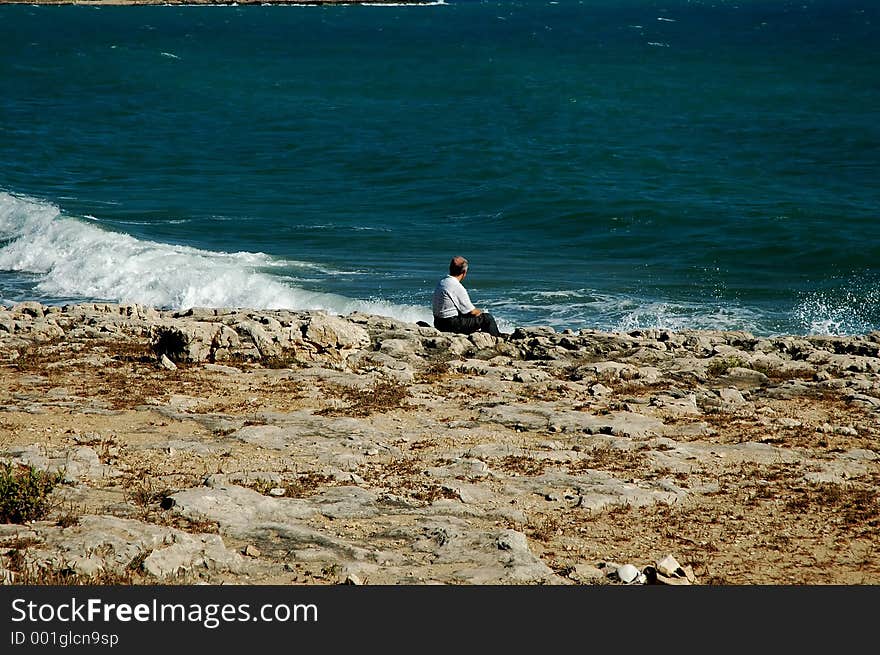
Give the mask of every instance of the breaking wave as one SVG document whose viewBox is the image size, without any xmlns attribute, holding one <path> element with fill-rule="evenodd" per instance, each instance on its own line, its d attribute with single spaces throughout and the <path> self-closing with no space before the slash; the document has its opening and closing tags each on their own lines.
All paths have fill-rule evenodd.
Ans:
<svg viewBox="0 0 880 655">
<path fill-rule="evenodd" d="M 280 260 L 258 252 L 216 252 L 138 239 L 126 234 L 103 229 L 90 220 L 66 215 L 57 205 L 41 200 L 0 191 L 0 271 L 9 271 L 29 276 L 35 281 L 33 289 L 44 303 L 50 298 L 76 298 L 86 301 L 137 303 L 168 309 L 183 309 L 193 307 L 241 307 L 264 309 L 324 310 L 332 314 L 344 315 L 357 311 L 387 316 L 406 321 L 431 320 L 428 308 L 389 303 L 381 300 L 363 300 L 296 287 L 267 272 L 272 269 L 314 270 L 315 263 Z"/>
</svg>

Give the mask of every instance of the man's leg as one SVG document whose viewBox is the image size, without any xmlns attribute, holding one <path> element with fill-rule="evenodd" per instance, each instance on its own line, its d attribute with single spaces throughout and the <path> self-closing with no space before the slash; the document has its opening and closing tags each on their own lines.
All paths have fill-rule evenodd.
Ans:
<svg viewBox="0 0 880 655">
<path fill-rule="evenodd" d="M 495 337 L 500 337 L 500 332 L 493 316 L 486 312 L 484 312 L 475 318 L 481 319 L 480 324 L 480 329 L 485 332 L 486 332 Z"/>
<path fill-rule="evenodd" d="M 469 314 L 462 314 L 454 319 L 455 332 L 468 335 L 478 331 L 481 329 L 481 325 L 480 316 L 477 316 Z"/>
<path fill-rule="evenodd" d="M 456 331 L 465 334 L 471 334 L 478 331 L 486 332 L 495 337 L 501 336 L 495 320 L 491 314 L 484 312 L 478 315 L 474 315 L 468 314 L 457 317 Z"/>
<path fill-rule="evenodd" d="M 493 336 L 500 337 L 500 332 L 497 327 L 494 317 L 485 312 L 478 315 L 464 314 L 456 317 L 444 319 L 435 319 L 434 323 L 436 328 L 442 331 L 451 332 L 468 335 L 478 331 L 486 332 Z"/>
</svg>

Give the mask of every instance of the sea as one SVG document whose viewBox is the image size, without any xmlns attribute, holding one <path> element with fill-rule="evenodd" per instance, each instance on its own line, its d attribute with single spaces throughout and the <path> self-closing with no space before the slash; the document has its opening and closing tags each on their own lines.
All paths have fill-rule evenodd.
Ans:
<svg viewBox="0 0 880 655">
<path fill-rule="evenodd" d="M 431 292 L 456 254 L 471 262 L 465 283 L 475 305 L 494 314 L 503 331 L 532 326 L 623 331 L 654 328 L 744 330 L 757 336 L 867 333 L 880 328 L 880 5 L 868 0 L 448 0 L 421 4 L 160 6 L 0 5 L 0 305 L 32 300 L 55 306 L 83 302 L 141 303 L 167 309 L 207 307 L 367 312 L 413 322 L 431 320 Z"/>
</svg>

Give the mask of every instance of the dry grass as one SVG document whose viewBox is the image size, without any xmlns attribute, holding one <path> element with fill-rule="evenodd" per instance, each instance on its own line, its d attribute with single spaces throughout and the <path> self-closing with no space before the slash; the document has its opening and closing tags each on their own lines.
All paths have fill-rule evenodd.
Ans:
<svg viewBox="0 0 880 655">
<path fill-rule="evenodd" d="M 548 463 L 544 460 L 526 456 L 510 455 L 492 462 L 492 467 L 510 473 L 514 473 L 526 476 L 537 476 L 543 474 L 546 470 Z"/>
<path fill-rule="evenodd" d="M 340 398 L 347 404 L 343 407 L 330 407 L 319 410 L 315 414 L 326 416 L 342 416 L 364 418 L 376 413 L 382 413 L 406 407 L 406 401 L 409 396 L 409 391 L 407 386 L 399 382 L 385 379 L 377 381 L 367 388 L 352 388 L 339 385 L 324 385 L 325 395 Z"/>
<path fill-rule="evenodd" d="M 786 509 L 794 513 L 817 512 L 827 516 L 827 521 L 845 529 L 851 529 L 861 534 L 876 537 L 880 536 L 880 500 L 875 486 L 871 488 L 860 486 L 835 483 L 823 483 L 804 487 L 795 488 L 792 495 L 785 503 Z"/>
<path fill-rule="evenodd" d="M 55 568 L 37 565 L 28 561 L 27 552 L 28 546 L 13 547 L 6 558 L 5 568 L 12 574 L 8 584 L 30 586 L 129 586 L 139 584 L 154 584 L 154 582 L 146 580 L 139 573 L 140 566 L 149 553 L 146 552 L 137 557 L 122 571 L 101 571 L 93 575 L 86 575 L 67 568 Z"/>
<path fill-rule="evenodd" d="M 388 492 L 424 503 L 430 503 L 440 499 L 458 499 L 459 495 L 449 487 L 435 482 L 433 478 L 428 477 L 425 472 L 426 462 L 417 458 L 411 458 L 403 457 L 384 462 L 371 462 L 359 468 L 358 472 L 370 486 L 382 488 Z"/>
<path fill-rule="evenodd" d="M 439 360 L 430 363 L 419 371 L 416 377 L 416 383 L 429 385 L 438 383 L 447 379 L 452 375 L 452 371 L 448 362 L 452 360 Z"/>
<path fill-rule="evenodd" d="M 7 554 L 0 556 L 0 564 L 11 574 L 7 583 L 12 585 L 71 586 L 96 585 L 125 585 L 144 584 L 148 583 L 139 573 L 141 565 L 151 551 L 146 551 L 137 556 L 122 571 L 101 571 L 93 575 L 86 575 L 64 567 L 39 564 L 29 556 L 30 549 L 40 545 L 40 540 L 25 537 L 13 539 L 4 545 Z"/>
<path fill-rule="evenodd" d="M 300 369 L 306 367 L 305 363 L 297 359 L 295 350 L 285 350 L 278 354 L 265 357 L 261 360 L 261 364 L 266 368 L 273 369 Z"/>
<path fill-rule="evenodd" d="M 625 449 L 615 448 L 607 444 L 601 444 L 583 452 L 581 459 L 569 465 L 569 472 L 573 474 L 589 470 L 601 470 L 611 472 L 626 472 L 631 475 L 640 471 L 644 472 L 650 470 L 651 464 L 645 454 L 649 450 L 648 446 L 643 445 L 634 449 Z"/>
<path fill-rule="evenodd" d="M 527 527 L 527 533 L 529 537 L 547 543 L 551 542 L 561 534 L 563 529 L 560 517 L 553 515 L 542 515 L 534 518 L 530 521 Z"/>
<path fill-rule="evenodd" d="M 270 493 L 275 489 L 281 489 L 285 492 L 279 497 L 296 498 L 303 498 L 311 496 L 318 492 L 321 488 L 337 484 L 332 476 L 314 472 L 308 472 L 300 475 L 292 481 L 278 482 L 267 480 L 255 480 L 246 486 L 264 495 L 279 495 Z"/>
</svg>

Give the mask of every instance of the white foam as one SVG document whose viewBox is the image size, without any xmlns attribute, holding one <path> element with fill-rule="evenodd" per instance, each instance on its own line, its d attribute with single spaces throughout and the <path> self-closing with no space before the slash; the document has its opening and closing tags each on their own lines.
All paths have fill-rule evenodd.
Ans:
<svg viewBox="0 0 880 655">
<path fill-rule="evenodd" d="M 806 295 L 794 310 L 794 317 L 800 324 L 802 330 L 808 334 L 841 336 L 866 333 L 877 328 L 875 323 L 880 293 L 865 281 L 847 280 L 842 291 L 819 291 Z"/>
<path fill-rule="evenodd" d="M 612 328 L 615 331 L 627 332 L 638 329 L 664 329 L 673 331 L 710 329 L 715 330 L 734 330 L 759 331 L 756 326 L 761 317 L 745 308 L 724 306 L 708 307 L 684 303 L 658 302 L 643 303 L 638 307 L 623 314 Z"/>
<path fill-rule="evenodd" d="M 676 331 L 692 329 L 743 330 L 761 333 L 766 331 L 767 316 L 755 310 L 734 304 L 720 302 L 710 305 L 694 302 L 639 298 L 624 294 L 611 294 L 589 289 L 561 289 L 556 291 L 541 291 L 526 293 L 518 297 L 492 303 L 492 307 L 499 309 L 498 313 L 510 316 L 523 316 L 538 317 L 521 323 L 525 325 L 548 325 L 558 329 L 597 329 L 615 332 L 627 332 L 639 329 L 666 329 Z"/>
<path fill-rule="evenodd" d="M 536 297 L 547 298 L 561 297 L 572 298 L 584 297 L 590 293 L 584 289 L 579 289 L 577 290 L 566 290 L 544 291 L 538 292 L 534 294 Z"/>
<path fill-rule="evenodd" d="M 278 267 L 323 270 L 313 263 L 278 260 L 261 253 L 246 252 L 226 253 L 136 239 L 130 235 L 107 231 L 90 222 L 65 215 L 53 204 L 0 191 L 0 270 L 34 274 L 39 279 L 35 289 L 45 296 L 139 303 L 163 308 L 182 309 L 193 307 L 245 307 L 257 309 L 317 309 L 340 315 L 358 311 L 388 316 L 406 321 L 431 320 L 430 308 L 394 304 L 381 300 L 361 300 L 297 287 L 261 270 Z"/>
</svg>

